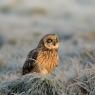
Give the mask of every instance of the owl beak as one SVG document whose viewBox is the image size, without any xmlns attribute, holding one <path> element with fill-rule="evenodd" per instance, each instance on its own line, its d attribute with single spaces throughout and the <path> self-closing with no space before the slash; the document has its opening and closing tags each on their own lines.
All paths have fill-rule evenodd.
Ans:
<svg viewBox="0 0 95 95">
<path fill-rule="evenodd" d="M 53 43 L 54 47 L 56 45 L 56 41 L 54 41 Z"/>
</svg>

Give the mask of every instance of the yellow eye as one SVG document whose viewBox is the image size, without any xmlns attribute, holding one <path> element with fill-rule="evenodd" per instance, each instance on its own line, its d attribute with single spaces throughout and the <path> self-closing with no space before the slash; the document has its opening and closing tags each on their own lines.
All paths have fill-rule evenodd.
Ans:
<svg viewBox="0 0 95 95">
<path fill-rule="evenodd" d="M 51 43 L 52 41 L 52 39 L 48 39 L 47 42 L 47 43 Z"/>
</svg>

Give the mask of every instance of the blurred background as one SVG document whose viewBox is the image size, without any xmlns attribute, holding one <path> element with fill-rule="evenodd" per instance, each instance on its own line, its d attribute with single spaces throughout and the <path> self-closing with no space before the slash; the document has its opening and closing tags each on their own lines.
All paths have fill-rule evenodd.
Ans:
<svg viewBox="0 0 95 95">
<path fill-rule="evenodd" d="M 95 42 L 95 0 L 0 0 L 0 82 L 11 80 L 12 80 L 16 78 L 20 75 L 21 71 L 20 71 L 28 53 L 28 52 L 36 47 L 39 41 L 45 34 L 52 33 L 58 34 L 60 38 L 60 46 L 59 50 L 60 60 L 60 64 L 58 68 L 54 72 L 59 78 L 63 76 L 65 76 L 66 80 L 76 75 L 76 71 L 75 66 L 79 67 L 78 64 L 83 62 L 84 64 L 87 63 L 94 63 L 93 59 L 90 55 L 90 52 L 94 56 Z M 79 55 L 84 54 L 85 56 L 80 57 L 82 56 Z M 83 57 L 86 60 L 82 60 Z M 83 65 L 82 63 L 82 67 L 83 69 Z"/>
</svg>

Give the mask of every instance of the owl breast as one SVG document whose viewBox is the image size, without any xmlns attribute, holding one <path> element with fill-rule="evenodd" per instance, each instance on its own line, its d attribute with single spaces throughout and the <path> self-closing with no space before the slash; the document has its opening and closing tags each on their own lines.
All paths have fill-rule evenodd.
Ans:
<svg viewBox="0 0 95 95">
<path fill-rule="evenodd" d="M 53 51 L 55 50 L 51 51 L 43 51 L 39 52 L 39 54 L 36 62 L 38 63 L 38 67 L 40 71 L 40 73 L 46 74 L 51 73 L 58 63 L 58 57 L 57 53 L 58 55 L 57 51 Z"/>
</svg>

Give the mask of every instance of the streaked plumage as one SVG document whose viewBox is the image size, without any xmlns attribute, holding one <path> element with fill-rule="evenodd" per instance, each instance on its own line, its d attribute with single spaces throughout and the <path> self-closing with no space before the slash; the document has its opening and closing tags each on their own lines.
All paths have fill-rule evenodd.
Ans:
<svg viewBox="0 0 95 95">
<path fill-rule="evenodd" d="M 49 34 L 45 36 L 44 36 L 39 43 L 36 49 L 33 50 L 29 52 L 29 53 L 23 66 L 22 74 L 24 75 L 28 73 L 33 72 L 39 73 L 43 75 L 43 74 L 47 74 L 51 73 L 56 66 L 57 66 L 58 62 L 58 52 L 59 42 L 58 37 L 54 34 Z"/>
</svg>

